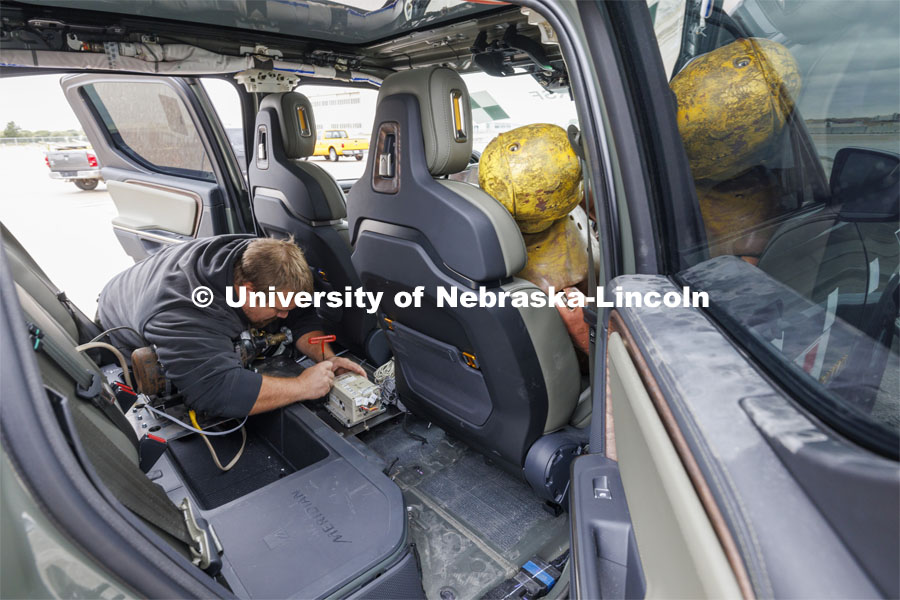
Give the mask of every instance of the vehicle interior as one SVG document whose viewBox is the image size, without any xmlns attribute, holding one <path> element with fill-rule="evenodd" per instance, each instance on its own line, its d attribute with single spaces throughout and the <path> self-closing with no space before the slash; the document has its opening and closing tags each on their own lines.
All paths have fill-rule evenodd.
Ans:
<svg viewBox="0 0 900 600">
<path fill-rule="evenodd" d="M 80 459 L 136 519 L 240 597 L 339 596 L 473 598 L 488 594 L 536 556 L 564 572 L 568 554 L 567 480 L 569 463 L 587 446 L 590 405 L 587 377 L 581 375 L 572 344 L 556 311 L 511 308 L 445 310 L 433 306 L 414 311 L 388 304 L 377 317 L 359 308 L 319 311 L 345 354 L 372 374 L 393 356 L 397 395 L 406 409 L 389 406 L 385 412 L 350 429 L 327 413 L 319 401 L 248 418 L 239 434 L 234 422 L 200 421 L 203 428 L 233 433 L 210 438 L 218 456 L 240 458 L 227 473 L 217 469 L 202 438 L 166 418 L 188 419 L 176 389 L 134 396 L 139 377 L 108 350 L 77 350 L 102 333 L 74 305 L 59 303 L 55 287 L 6 229 L 2 238 L 21 304 L 37 344 L 51 348 L 68 370 L 43 355 L 39 362 L 62 428 Z M 123 126 L 97 136 L 119 145 L 119 158 L 104 156 L 104 177 L 119 214 L 112 222 L 118 239 L 135 260 L 177 241 L 213 234 L 224 191 L 232 184 L 249 203 L 230 217 L 266 236 L 292 237 L 303 249 L 321 290 L 363 287 L 392 293 L 422 285 L 539 290 L 514 276 L 526 263 L 521 234 L 506 209 L 474 185 L 447 178 L 471 170 L 473 124 L 467 87 L 459 71 L 533 78 L 549 92 L 566 93 L 566 69 L 547 22 L 520 8 L 494 3 L 460 6 L 449 2 L 449 8 L 368 32 L 374 42 L 352 38 L 354 10 L 331 8 L 333 18 L 347 19 L 344 44 L 312 40 L 296 41 L 297 61 L 312 60 L 354 73 L 365 65 L 365 85 L 380 87 L 376 122 L 386 122 L 374 134 L 363 177 L 348 189 L 311 160 L 316 141 L 315 111 L 302 89 L 307 78 L 284 71 L 287 81 L 246 86 L 270 91 L 243 94 L 247 115 L 247 180 L 220 170 L 197 134 L 166 137 L 149 113 L 131 130 Z M 106 124 L 126 122 L 130 110 L 116 85 L 122 82 L 157 87 L 168 113 L 158 118 L 189 124 L 193 118 L 176 94 L 190 79 L 162 86 L 146 75 L 82 75 L 68 76 L 62 86 L 91 136 L 99 133 L 86 115 Z M 164 503 L 150 487 L 162 489 L 175 506 L 187 498 L 194 517 L 211 534 L 196 545 L 175 534 L 121 487 L 142 477 L 141 491 Z M 260 356 L 251 366 L 260 372 L 297 376 L 310 359 Z M 104 383 L 96 400 L 80 399 L 71 371 Z M 129 164 L 181 167 L 144 180 Z M 237 43 L 203 39 L 207 52 L 238 52 Z M 124 417 L 96 405 L 115 397 Z"/>
<path fill-rule="evenodd" d="M 578 129 L 629 127 L 626 119 L 600 125 L 586 108 L 594 98 L 575 82 L 572 48 L 537 10 L 494 1 L 389 1 L 377 10 L 363 10 L 350 1 L 197 3 L 141 2 L 3 2 L 1 74 L 65 73 L 60 85 L 98 154 L 116 213 L 111 228 L 135 262 L 179 242 L 232 232 L 293 239 L 306 253 L 318 290 L 364 289 L 385 294 L 377 315 L 358 308 L 322 309 L 319 314 L 343 355 L 361 365 L 378 387 L 378 403 L 336 408 L 329 397 L 237 421 L 190 415 L 171 383 L 139 373 L 142 365 L 98 343 L 105 333 L 60 291 L 4 226 L 4 256 L 29 335 L 18 346 L 33 350 L 57 435 L 104 502 L 130 528 L 122 537 L 151 548 L 181 569 L 170 576 L 201 583 L 206 594 L 248 597 L 504 598 L 528 564 L 550 578 L 548 598 L 563 597 L 575 580 L 577 545 L 603 575 L 577 582 L 584 597 L 641 597 L 654 589 L 674 597 L 751 597 L 772 591 L 757 537 L 774 553 L 779 527 L 754 532 L 749 515 L 774 508 L 755 475 L 731 479 L 728 460 L 790 461 L 770 453 L 766 423 L 746 420 L 747 404 L 796 390 L 822 384 L 825 409 L 860 428 L 839 433 L 877 455 L 872 472 L 890 502 L 895 476 L 884 464 L 896 459 L 898 329 L 897 154 L 845 147 L 836 154 L 827 176 L 803 122 L 793 109 L 769 161 L 752 171 L 778 210 L 720 236 L 702 210 L 705 194 L 735 194 L 735 182 L 694 181 L 678 136 L 645 136 L 674 150 L 652 166 L 684 173 L 653 182 L 685 205 L 659 209 L 665 224 L 622 204 L 600 211 L 597 198 L 635 181 L 606 181 L 597 164 L 599 141 L 580 138 Z M 416 287 L 538 292 L 537 286 L 517 277 L 527 260 L 524 238 L 510 212 L 478 186 L 477 134 L 497 134 L 479 118 L 495 109 L 466 83 L 485 76 L 489 93 L 526 79 L 539 85 L 541 95 L 572 104 L 569 137 L 584 169 L 587 222 L 604 258 L 590 276 L 639 274 L 637 288 L 657 278 L 709 291 L 715 299 L 701 327 L 716 356 L 666 349 L 663 317 L 638 328 L 639 318 L 614 311 L 594 342 L 603 376 L 576 350 L 557 311 L 507 306 L 446 308 L 428 294 L 415 310 L 391 299 Z M 315 160 L 318 106 L 303 90 L 312 85 L 378 90 L 372 130 L 359 177 L 339 180 Z M 251 332 L 237 342 L 249 368 L 268 375 L 296 376 L 313 360 L 284 351 L 290 339 Z M 243 125 L 242 165 L 199 80 L 207 76 L 230 81 L 239 92 Z M 759 32 L 744 31 L 719 8 L 704 33 L 683 39 L 674 74 L 702 54 Z M 675 436 L 725 431 L 724 421 L 748 428 L 714 449 Z M 640 255 L 639 226 L 643 216 L 649 237 L 671 243 L 671 260 Z M 618 507 L 574 524 L 574 509 L 613 497 Z M 668 88 L 638 106 L 674 116 L 676 99 Z M 603 239 L 609 221 L 632 218 L 634 239 Z M 620 168 L 648 163 L 619 135 Z M 799 496 L 828 477 L 802 482 L 782 477 Z M 880 552 L 841 530 L 853 552 Z M 678 361 L 694 382 L 666 369 L 666 359 Z M 705 362 L 717 365 L 716 377 L 696 376 Z M 691 412 L 693 400 L 723 411 Z M 154 101 L 135 111 L 137 91 Z M 607 88 L 609 106 L 628 101 Z M 890 528 L 882 526 L 869 538 L 884 541 Z M 600 466 L 579 459 L 602 453 Z M 881 569 L 877 589 L 891 589 Z M 745 367 L 749 353 L 763 366 Z M 689 3 L 685 20 L 701 10 Z"/>
</svg>

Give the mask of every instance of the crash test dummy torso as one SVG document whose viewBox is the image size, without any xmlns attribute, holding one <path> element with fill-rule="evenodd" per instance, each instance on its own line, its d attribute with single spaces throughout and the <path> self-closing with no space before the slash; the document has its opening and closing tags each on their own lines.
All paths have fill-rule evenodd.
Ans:
<svg viewBox="0 0 900 600">
<path fill-rule="evenodd" d="M 516 276 L 530 281 L 545 291 L 578 290 L 585 293 L 588 268 L 588 235 L 594 235 L 586 213 L 579 205 L 583 198 L 581 165 L 564 130 L 556 125 L 532 124 L 503 133 L 492 140 L 485 149 L 479 162 L 479 186 L 495 198 L 510 212 L 520 229 L 526 246 L 527 260 L 525 267 Z M 581 309 L 561 308 L 560 313 L 577 348 L 587 353 L 587 328 Z M 598 245 L 595 238 L 591 248 L 596 252 Z M 600 264 L 595 252 L 595 267 Z"/>
</svg>

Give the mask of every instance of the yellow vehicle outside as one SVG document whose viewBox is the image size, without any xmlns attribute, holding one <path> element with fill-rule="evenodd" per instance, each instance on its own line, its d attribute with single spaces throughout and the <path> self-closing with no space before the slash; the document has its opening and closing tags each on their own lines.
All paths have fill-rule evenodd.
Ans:
<svg viewBox="0 0 900 600">
<path fill-rule="evenodd" d="M 336 161 L 342 156 L 351 156 L 358 160 L 362 160 L 365 153 L 369 148 L 369 141 L 365 138 L 351 138 L 348 134 L 346 130 L 325 130 L 317 139 L 313 156 L 326 156 L 329 160 Z"/>
</svg>

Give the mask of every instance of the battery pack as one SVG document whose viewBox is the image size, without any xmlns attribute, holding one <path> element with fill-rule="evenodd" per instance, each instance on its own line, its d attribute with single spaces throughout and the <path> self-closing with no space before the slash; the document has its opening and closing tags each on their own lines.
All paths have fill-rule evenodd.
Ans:
<svg viewBox="0 0 900 600">
<path fill-rule="evenodd" d="M 371 382 L 366 378 L 354 373 L 345 373 L 335 378 L 326 405 L 327 410 L 340 422 L 347 427 L 351 427 L 359 423 L 384 412 L 385 408 L 381 401 L 381 392 L 379 386 Z"/>
<path fill-rule="evenodd" d="M 558 580 L 561 574 L 560 570 L 539 557 L 533 557 L 523 565 L 513 577 L 503 582 L 483 596 L 481 600 L 533 600 L 545 596 Z"/>
</svg>

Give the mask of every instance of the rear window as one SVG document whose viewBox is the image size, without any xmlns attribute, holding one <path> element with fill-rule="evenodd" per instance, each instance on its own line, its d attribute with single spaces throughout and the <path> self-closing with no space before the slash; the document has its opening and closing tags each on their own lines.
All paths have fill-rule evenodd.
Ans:
<svg viewBox="0 0 900 600">
<path fill-rule="evenodd" d="M 99 82 L 84 86 L 84 92 L 116 147 L 135 161 L 160 172 L 214 181 L 210 160 L 194 124 L 183 102 L 169 85 L 151 82 Z"/>
<path fill-rule="evenodd" d="M 691 210 L 704 225 L 706 243 L 698 247 L 676 232 L 668 250 L 683 264 L 694 264 L 677 275 L 683 282 L 710 293 L 712 314 L 802 403 L 830 425 L 865 446 L 896 458 L 900 425 L 900 387 L 898 345 L 898 255 L 900 251 L 900 52 L 900 14 L 896 2 L 806 2 L 756 0 L 717 2 L 690 0 L 678 3 L 660 2 L 654 14 L 656 33 L 678 105 L 678 124 L 696 184 L 697 199 L 677 199 L 691 206 L 665 207 Z"/>
</svg>

